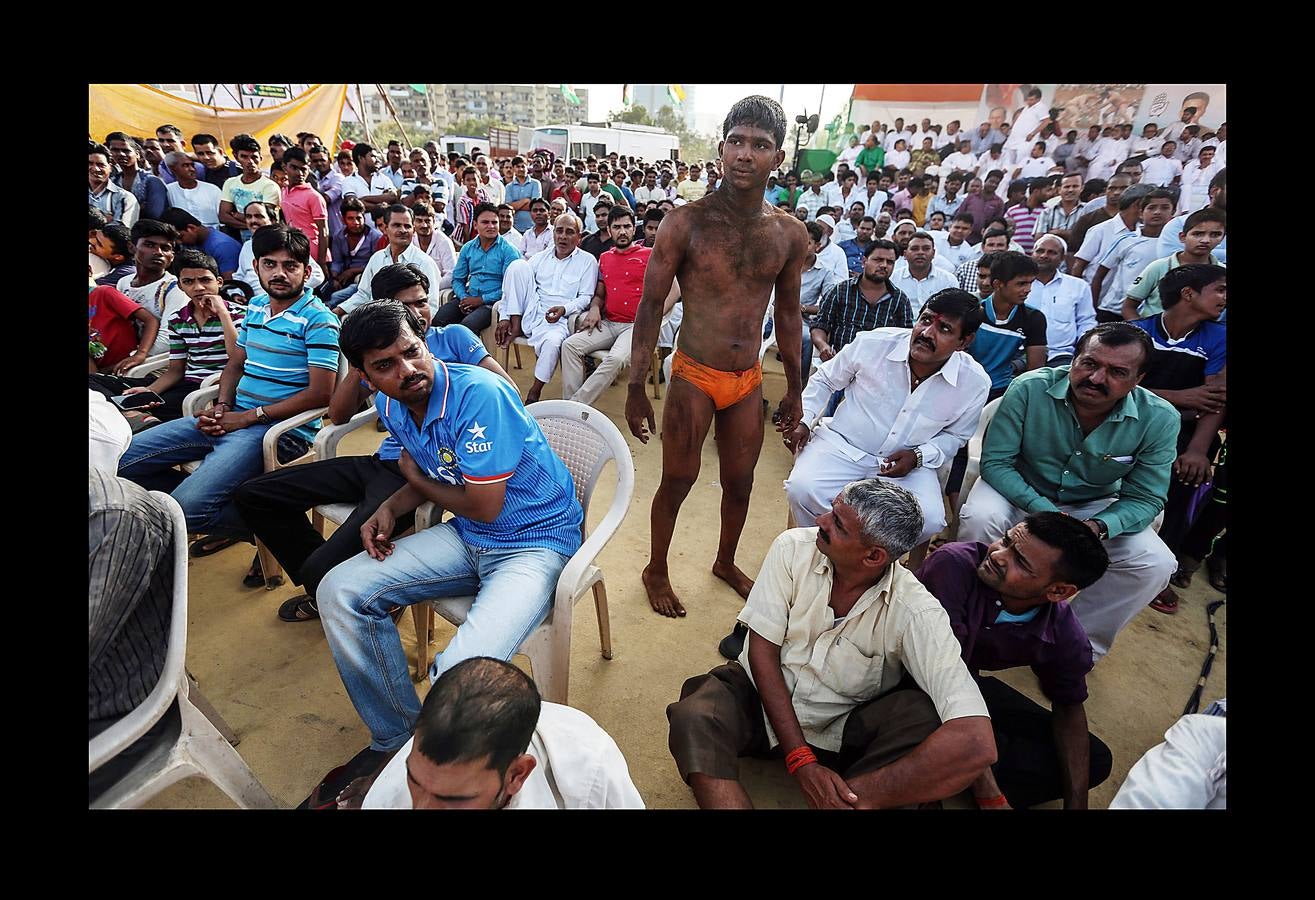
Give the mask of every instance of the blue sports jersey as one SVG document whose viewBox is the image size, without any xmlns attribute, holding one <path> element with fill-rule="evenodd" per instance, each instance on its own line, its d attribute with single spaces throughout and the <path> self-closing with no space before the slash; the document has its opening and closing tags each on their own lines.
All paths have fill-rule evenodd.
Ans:
<svg viewBox="0 0 1315 900">
<path fill-rule="evenodd" d="M 1179 340 L 1172 340 L 1163 329 L 1162 314 L 1135 320 L 1129 323 L 1145 331 L 1150 335 L 1154 348 L 1151 362 L 1141 383 L 1146 389 L 1185 390 L 1203 385 L 1206 377 L 1218 374 L 1226 368 L 1227 348 L 1227 326 L 1217 321 L 1205 321 Z"/>
<path fill-rule="evenodd" d="M 1006 324 L 997 325 L 991 296 L 982 302 L 984 319 L 968 349 L 969 354 L 978 361 L 990 377 L 992 389 L 1005 389 L 1014 378 L 1013 358 L 1027 347 L 1047 345 L 1046 319 L 1042 311 L 1023 305 L 1013 309 Z"/>
<path fill-rule="evenodd" d="M 570 557 L 580 546 L 583 516 L 570 472 L 548 444 L 536 420 L 526 410 L 514 388 L 506 380 L 478 366 L 450 364 L 436 358 L 432 391 L 423 424 L 417 425 L 405 406 L 381 393 L 376 396 L 376 409 L 392 433 L 429 478 L 455 485 L 506 482 L 506 494 L 501 512 L 493 522 L 485 524 L 456 515 L 452 521 L 463 541 L 472 546 L 497 549 L 546 548 Z"/>
<path fill-rule="evenodd" d="M 430 351 L 438 358 L 446 362 L 453 362 L 474 365 L 478 365 L 488 354 L 483 344 L 477 336 L 465 326 L 455 324 L 446 327 L 436 326 L 430 328 L 426 335 L 426 343 Z M 381 460 L 396 461 L 400 456 L 401 446 L 390 432 L 379 448 L 376 455 Z"/>
</svg>

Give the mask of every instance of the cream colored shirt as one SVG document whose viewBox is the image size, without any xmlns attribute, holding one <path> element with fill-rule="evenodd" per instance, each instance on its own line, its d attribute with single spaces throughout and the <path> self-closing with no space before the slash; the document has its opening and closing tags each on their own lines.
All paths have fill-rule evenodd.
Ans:
<svg viewBox="0 0 1315 900">
<path fill-rule="evenodd" d="M 838 623 L 829 604 L 833 578 L 832 564 L 816 546 L 818 527 L 791 529 L 776 537 L 738 620 L 781 649 L 781 668 L 796 716 L 809 745 L 838 752 L 848 714 L 856 707 L 897 687 L 906 669 L 932 700 L 943 723 L 959 717 L 989 716 L 980 692 L 960 656 L 961 650 L 943 606 L 899 563 L 892 564 L 881 581 L 865 592 L 845 618 Z M 753 679 L 748 641 L 738 661 Z M 773 747 L 779 741 L 767 720 L 767 731 Z"/>
</svg>

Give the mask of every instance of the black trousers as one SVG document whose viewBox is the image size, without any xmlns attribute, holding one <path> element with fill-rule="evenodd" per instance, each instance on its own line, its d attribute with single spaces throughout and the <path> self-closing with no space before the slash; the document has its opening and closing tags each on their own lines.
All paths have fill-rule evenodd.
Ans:
<svg viewBox="0 0 1315 900">
<path fill-rule="evenodd" d="M 1098 324 L 1102 324 L 1112 322 L 1120 322 L 1124 321 L 1122 315 L 1101 309 L 1096 309 L 1096 319 Z"/>
<path fill-rule="evenodd" d="M 320 580 L 336 565 L 363 551 L 359 530 L 387 498 L 407 483 L 395 461 L 381 461 L 375 456 L 349 456 L 290 467 L 256 477 L 239 487 L 234 499 L 238 511 L 246 524 L 273 554 L 295 583 L 300 584 L 313 599 Z M 357 509 L 327 540 L 312 527 L 306 513 L 315 506 L 334 503 L 355 503 Z M 397 520 L 394 536 L 412 527 L 415 517 L 410 514 Z"/>
<path fill-rule="evenodd" d="M 469 314 L 463 313 L 459 307 L 460 300 L 455 299 L 439 307 L 432 317 L 432 324 L 444 326 L 458 323 L 468 328 L 478 336 L 484 329 L 488 328 L 492 321 L 492 305 L 488 304 L 481 306 Z"/>
<path fill-rule="evenodd" d="M 1053 739 L 1053 714 L 1000 680 L 987 677 L 979 680 L 979 687 L 990 714 L 999 758 L 992 769 L 995 779 L 1012 807 L 1025 809 L 1063 797 L 1060 763 Z M 1112 753 L 1099 738 L 1089 734 L 1089 788 L 1095 788 L 1109 777 L 1112 764 Z"/>
<path fill-rule="evenodd" d="M 109 398 L 122 395 L 129 387 L 147 387 L 156 381 L 155 376 L 134 378 L 98 373 L 89 375 L 89 388 Z M 182 418 L 182 403 L 189 394 L 198 389 L 198 385 L 192 382 L 184 381 L 160 395 L 164 403 L 146 411 L 162 421 L 167 421 Z"/>
</svg>

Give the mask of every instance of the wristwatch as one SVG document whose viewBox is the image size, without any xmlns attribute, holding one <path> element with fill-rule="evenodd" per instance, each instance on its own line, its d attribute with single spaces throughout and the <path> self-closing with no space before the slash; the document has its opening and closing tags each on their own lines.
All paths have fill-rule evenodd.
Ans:
<svg viewBox="0 0 1315 900">
<path fill-rule="evenodd" d="M 272 420 L 266 412 L 263 406 L 257 406 L 254 411 L 258 422 L 262 424 L 270 424 Z"/>
<path fill-rule="evenodd" d="M 1103 541 L 1109 539 L 1109 531 L 1108 527 L 1104 521 L 1094 517 L 1091 521 L 1095 522 L 1099 538 Z"/>
</svg>

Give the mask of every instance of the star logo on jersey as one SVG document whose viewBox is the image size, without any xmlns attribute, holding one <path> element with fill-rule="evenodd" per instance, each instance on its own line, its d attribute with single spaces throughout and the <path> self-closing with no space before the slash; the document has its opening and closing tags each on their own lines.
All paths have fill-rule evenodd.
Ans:
<svg viewBox="0 0 1315 900">
<path fill-rule="evenodd" d="M 485 440 L 485 436 L 486 426 L 481 426 L 476 419 L 473 427 L 467 431 L 469 432 L 475 440 Z"/>
</svg>

